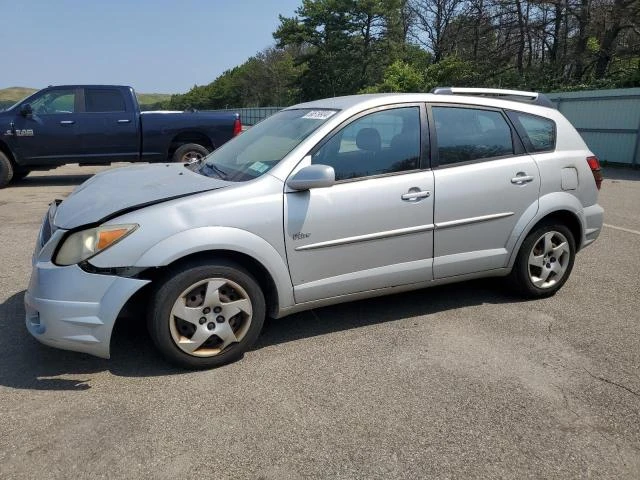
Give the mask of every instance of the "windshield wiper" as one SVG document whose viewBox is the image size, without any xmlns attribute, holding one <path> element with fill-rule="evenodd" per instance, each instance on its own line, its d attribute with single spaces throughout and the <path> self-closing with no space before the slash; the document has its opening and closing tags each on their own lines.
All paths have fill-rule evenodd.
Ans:
<svg viewBox="0 0 640 480">
<path fill-rule="evenodd" d="M 223 180 L 227 180 L 228 176 L 228 174 L 214 164 L 212 163 L 205 163 L 204 166 L 212 170 Z"/>
</svg>

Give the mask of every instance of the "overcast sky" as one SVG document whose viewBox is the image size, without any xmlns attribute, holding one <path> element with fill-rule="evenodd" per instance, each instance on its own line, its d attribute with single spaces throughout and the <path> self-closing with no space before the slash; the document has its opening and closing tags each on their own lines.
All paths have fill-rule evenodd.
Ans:
<svg viewBox="0 0 640 480">
<path fill-rule="evenodd" d="M 39 88 L 53 84 L 129 84 L 142 93 L 183 93 L 196 84 L 202 85 L 210 82 L 225 70 L 240 64 L 260 50 L 274 44 L 272 33 L 279 23 L 278 14 L 292 16 L 302 0 L 184 0 L 180 1 L 158 0 L 83 0 L 0 0 L 0 88 L 19 86 Z"/>
</svg>

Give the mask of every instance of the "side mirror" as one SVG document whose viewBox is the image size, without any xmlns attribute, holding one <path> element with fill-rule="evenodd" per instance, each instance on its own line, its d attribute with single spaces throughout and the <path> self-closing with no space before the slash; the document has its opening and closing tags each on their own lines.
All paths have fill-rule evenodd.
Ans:
<svg viewBox="0 0 640 480">
<path fill-rule="evenodd" d="M 26 117 L 32 115 L 33 111 L 31 105 L 28 103 L 24 104 L 23 104 L 20 109 L 20 114 Z"/>
<path fill-rule="evenodd" d="M 333 186 L 335 183 L 335 172 L 333 167 L 325 165 L 309 165 L 300 170 L 287 180 L 287 186 L 294 190 L 303 191 L 315 188 L 324 188 Z"/>
</svg>

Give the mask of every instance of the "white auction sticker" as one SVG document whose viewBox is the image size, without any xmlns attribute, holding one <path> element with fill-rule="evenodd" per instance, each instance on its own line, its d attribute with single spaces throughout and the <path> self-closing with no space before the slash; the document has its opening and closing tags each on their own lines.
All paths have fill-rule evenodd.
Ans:
<svg viewBox="0 0 640 480">
<path fill-rule="evenodd" d="M 269 169 L 268 165 L 258 161 L 259 162 L 254 162 L 250 167 L 249 165 L 249 169 L 256 171 L 260 173 L 263 173 Z"/>
<path fill-rule="evenodd" d="M 310 111 L 301 118 L 308 119 L 325 120 L 329 118 L 335 114 L 336 112 L 332 110 L 320 110 L 316 111 Z"/>
</svg>

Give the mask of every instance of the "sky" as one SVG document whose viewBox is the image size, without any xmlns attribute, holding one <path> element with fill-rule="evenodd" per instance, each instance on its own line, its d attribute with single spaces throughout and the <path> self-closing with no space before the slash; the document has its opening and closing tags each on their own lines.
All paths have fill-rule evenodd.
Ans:
<svg viewBox="0 0 640 480">
<path fill-rule="evenodd" d="M 15 86 L 41 88 L 48 85 L 71 84 L 128 84 L 143 93 L 184 93 L 195 84 L 201 85 L 209 83 L 226 70 L 240 64 L 259 51 L 275 43 L 272 34 L 279 24 L 278 15 L 293 16 L 302 0 L 85 0 L 0 0 L 0 88 Z"/>
</svg>

